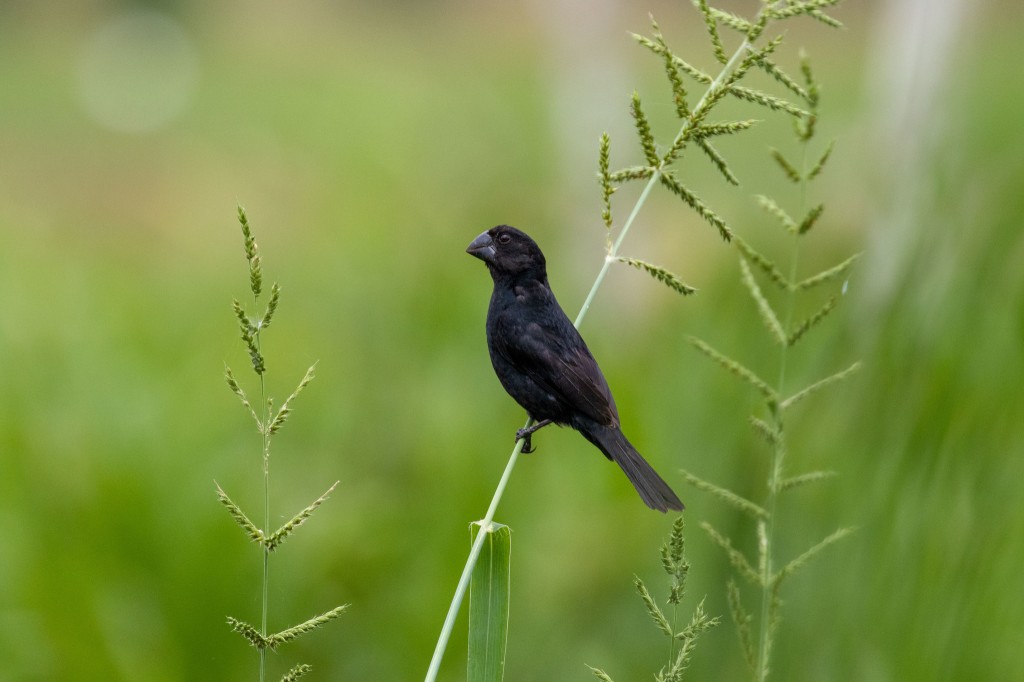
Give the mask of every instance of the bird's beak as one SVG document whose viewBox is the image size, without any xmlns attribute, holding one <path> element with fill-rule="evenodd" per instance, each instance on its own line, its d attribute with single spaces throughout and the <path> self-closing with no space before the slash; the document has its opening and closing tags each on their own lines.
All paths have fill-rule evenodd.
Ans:
<svg viewBox="0 0 1024 682">
<path fill-rule="evenodd" d="M 470 254 L 486 262 L 491 262 L 494 258 L 496 254 L 496 250 L 493 241 L 488 233 L 482 233 L 470 243 L 466 250 Z"/>
</svg>

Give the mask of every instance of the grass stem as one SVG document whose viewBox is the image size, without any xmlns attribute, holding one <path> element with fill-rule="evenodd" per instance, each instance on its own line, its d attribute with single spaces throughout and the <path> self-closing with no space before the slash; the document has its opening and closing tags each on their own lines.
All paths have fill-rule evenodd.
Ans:
<svg viewBox="0 0 1024 682">
<path fill-rule="evenodd" d="M 435 682 L 455 621 L 471 579 L 473 571 L 483 546 L 485 538 L 490 531 L 495 513 L 525 441 L 520 439 L 515 446 L 493 496 L 484 519 L 480 521 L 481 529 L 477 534 L 457 586 L 456 591 L 448 611 L 424 682 Z M 535 421 L 529 418 L 523 428 L 529 428 Z"/>
<path fill-rule="evenodd" d="M 778 496 L 783 475 L 783 468 L 786 449 L 782 409 L 776 408 L 773 412 L 773 423 L 777 437 L 772 444 L 766 507 L 768 515 L 766 520 L 762 551 L 761 572 L 761 585 L 762 591 L 760 627 L 756 674 L 758 682 L 764 682 L 768 677 L 772 640 L 772 625 L 775 620 L 775 588 L 773 584 L 774 566 L 772 549 Z M 807 140 L 802 141 L 802 150 L 799 216 L 806 212 L 807 176 Z M 776 388 L 777 395 L 784 395 L 789 344 L 783 343 L 780 350 L 778 382 Z M 789 281 L 796 281 L 801 241 L 799 234 L 794 234 L 789 267 Z M 792 328 L 796 294 L 791 288 L 786 294 L 785 328 L 787 336 Z"/>
<path fill-rule="evenodd" d="M 264 373 L 260 373 L 260 401 L 266 412 L 261 431 L 262 441 L 264 497 L 264 512 L 263 533 L 270 534 L 270 512 L 269 471 L 270 435 L 267 427 L 270 423 L 272 418 L 272 411 L 267 403 Z M 268 634 L 269 576 L 269 548 L 264 544 L 262 548 L 262 586 L 261 609 L 261 627 L 260 634 L 266 638 Z M 266 676 L 266 648 L 260 648 L 259 671 L 260 682 L 265 682 Z M 256 329 L 255 338 L 258 351 L 262 354 L 261 339 L 261 329 Z M 258 295 L 254 292 L 254 306 L 258 306 Z"/>
</svg>

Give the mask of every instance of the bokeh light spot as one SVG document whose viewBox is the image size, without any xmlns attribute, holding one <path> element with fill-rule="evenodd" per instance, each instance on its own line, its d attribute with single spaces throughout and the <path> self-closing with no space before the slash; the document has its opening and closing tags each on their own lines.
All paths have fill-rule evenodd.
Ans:
<svg viewBox="0 0 1024 682">
<path fill-rule="evenodd" d="M 148 133 L 165 126 L 185 110 L 195 90 L 199 69 L 196 49 L 180 22 L 159 12 L 148 10 L 133 10 L 115 16 L 101 24 L 88 39 L 77 65 L 78 96 L 85 111 L 104 128 L 127 133 Z"/>
</svg>

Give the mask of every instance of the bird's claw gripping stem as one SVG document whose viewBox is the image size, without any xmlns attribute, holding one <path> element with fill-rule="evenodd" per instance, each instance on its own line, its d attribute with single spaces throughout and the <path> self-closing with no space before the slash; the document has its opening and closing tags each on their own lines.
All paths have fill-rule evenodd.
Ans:
<svg viewBox="0 0 1024 682">
<path fill-rule="evenodd" d="M 524 454 L 529 454 L 535 451 L 532 445 L 532 434 L 541 428 L 552 423 L 552 419 L 547 419 L 536 423 L 529 427 L 521 428 L 516 431 L 515 441 L 523 440 L 524 442 L 521 452 Z"/>
</svg>

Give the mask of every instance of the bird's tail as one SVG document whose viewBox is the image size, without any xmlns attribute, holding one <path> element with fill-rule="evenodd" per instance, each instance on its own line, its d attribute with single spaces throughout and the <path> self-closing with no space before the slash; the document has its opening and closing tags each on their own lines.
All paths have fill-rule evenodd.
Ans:
<svg viewBox="0 0 1024 682">
<path fill-rule="evenodd" d="M 610 459 L 619 465 L 639 494 L 645 504 L 652 509 L 664 512 L 668 510 L 683 510 L 684 506 L 672 489 L 654 470 L 627 439 L 620 429 L 595 425 L 586 429 L 580 429 L 581 433 L 604 453 Z"/>
</svg>

